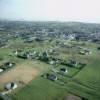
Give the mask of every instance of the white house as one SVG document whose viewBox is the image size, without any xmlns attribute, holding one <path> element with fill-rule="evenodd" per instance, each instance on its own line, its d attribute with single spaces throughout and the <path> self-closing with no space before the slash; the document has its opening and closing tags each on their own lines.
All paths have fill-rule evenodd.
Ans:
<svg viewBox="0 0 100 100">
<path fill-rule="evenodd" d="M 61 74 L 68 73 L 68 70 L 65 68 L 61 68 L 60 71 Z"/>
<path fill-rule="evenodd" d="M 0 68 L 0 73 L 3 72 L 3 69 Z"/>
<path fill-rule="evenodd" d="M 5 85 L 5 89 L 9 90 L 16 89 L 18 87 L 16 83 L 12 82 L 10 83 L 9 83 Z"/>
</svg>

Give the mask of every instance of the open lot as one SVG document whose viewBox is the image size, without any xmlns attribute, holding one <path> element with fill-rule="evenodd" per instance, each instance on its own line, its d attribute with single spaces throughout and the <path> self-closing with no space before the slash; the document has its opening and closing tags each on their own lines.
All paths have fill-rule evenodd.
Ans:
<svg viewBox="0 0 100 100">
<path fill-rule="evenodd" d="M 10 70 L 6 72 L 1 75 L 0 76 L 0 85 L 3 85 L 10 82 L 17 82 L 17 83 L 21 82 L 25 84 L 27 84 L 38 75 L 38 71 L 34 68 L 29 66 L 30 65 L 26 65 L 25 63 L 20 64 L 16 65 L 16 67 L 15 67 Z"/>
</svg>

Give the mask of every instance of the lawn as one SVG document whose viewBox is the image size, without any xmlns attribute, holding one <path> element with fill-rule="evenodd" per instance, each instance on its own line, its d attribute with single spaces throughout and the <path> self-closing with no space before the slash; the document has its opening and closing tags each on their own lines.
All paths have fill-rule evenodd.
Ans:
<svg viewBox="0 0 100 100">
<path fill-rule="evenodd" d="M 56 84 L 53 82 L 46 79 L 44 79 L 40 77 L 39 77 L 34 80 L 29 83 L 31 84 L 29 84 L 25 87 L 22 89 L 18 91 L 20 92 L 15 93 L 12 95 L 13 99 L 14 100 L 62 100 L 67 97 L 67 93 L 68 94 L 66 90 L 66 89 L 61 88 L 58 84 Z"/>
<path fill-rule="evenodd" d="M 87 56 L 84 57 L 86 58 L 88 63 L 87 62 L 87 66 L 80 71 L 73 79 L 73 81 L 68 83 L 67 86 L 68 86 L 68 90 L 74 94 L 87 98 L 90 100 L 99 100 L 100 98 L 100 91 L 99 93 L 100 89 L 100 58 L 99 53 L 100 52 L 96 51 L 96 46 L 93 46 L 92 44 L 91 48 L 93 52 L 91 55 Z"/>
</svg>

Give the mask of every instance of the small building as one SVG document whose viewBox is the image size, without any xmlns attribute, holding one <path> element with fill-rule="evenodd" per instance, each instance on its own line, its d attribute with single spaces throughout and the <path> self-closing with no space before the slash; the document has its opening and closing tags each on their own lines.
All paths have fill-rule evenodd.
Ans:
<svg viewBox="0 0 100 100">
<path fill-rule="evenodd" d="M 49 57 L 47 52 L 42 52 L 44 53 L 41 53 L 39 58 L 41 61 L 48 62 L 49 61 Z"/>
<path fill-rule="evenodd" d="M 84 50 L 86 54 L 89 54 L 93 53 L 89 50 L 88 49 Z"/>
<path fill-rule="evenodd" d="M 53 60 L 49 62 L 50 65 L 54 65 L 55 64 L 55 60 L 54 62 Z"/>
<path fill-rule="evenodd" d="M 80 50 L 79 54 L 86 55 L 93 53 L 89 50 L 86 49 L 81 51 Z"/>
<path fill-rule="evenodd" d="M 11 62 L 7 62 L 3 65 L 8 67 L 12 67 L 16 64 Z"/>
<path fill-rule="evenodd" d="M 5 85 L 5 89 L 8 90 L 16 89 L 18 87 L 16 83 L 12 82 L 10 83 L 9 83 Z"/>
<path fill-rule="evenodd" d="M 55 51 L 53 49 L 48 49 L 50 50 L 47 52 L 52 53 Z"/>
<path fill-rule="evenodd" d="M 15 63 L 9 62 L 8 62 L 4 63 L 4 64 L 0 66 L 0 69 L 6 70 L 7 69 L 15 66 Z"/>
<path fill-rule="evenodd" d="M 73 60 L 69 60 L 68 65 L 73 67 L 77 67 L 78 65 L 78 63 L 77 62 Z"/>
<path fill-rule="evenodd" d="M 0 73 L 4 71 L 4 70 L 0 68 Z"/>
<path fill-rule="evenodd" d="M 67 73 L 68 72 L 66 68 L 61 68 L 60 71 L 60 73 Z"/>
<path fill-rule="evenodd" d="M 80 51 L 79 54 L 84 55 L 85 55 L 85 52 L 84 51 Z"/>
<path fill-rule="evenodd" d="M 14 53 L 17 57 L 18 54 L 18 50 L 14 51 Z"/>
<path fill-rule="evenodd" d="M 47 79 L 54 81 L 58 80 L 57 79 L 57 76 L 53 74 L 47 74 Z"/>
<path fill-rule="evenodd" d="M 76 34 L 69 34 L 66 38 L 69 40 L 74 40 L 76 36 L 74 35 Z"/>
</svg>

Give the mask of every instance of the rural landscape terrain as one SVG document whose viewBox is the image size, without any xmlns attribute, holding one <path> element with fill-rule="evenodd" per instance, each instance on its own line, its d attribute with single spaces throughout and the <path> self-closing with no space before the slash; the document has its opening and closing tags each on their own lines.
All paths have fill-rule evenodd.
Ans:
<svg viewBox="0 0 100 100">
<path fill-rule="evenodd" d="M 0 100 L 100 100 L 100 24 L 95 24 L 76 22 L 56 22 L 51 21 L 45 22 L 18 21 L 0 21 Z"/>
</svg>

